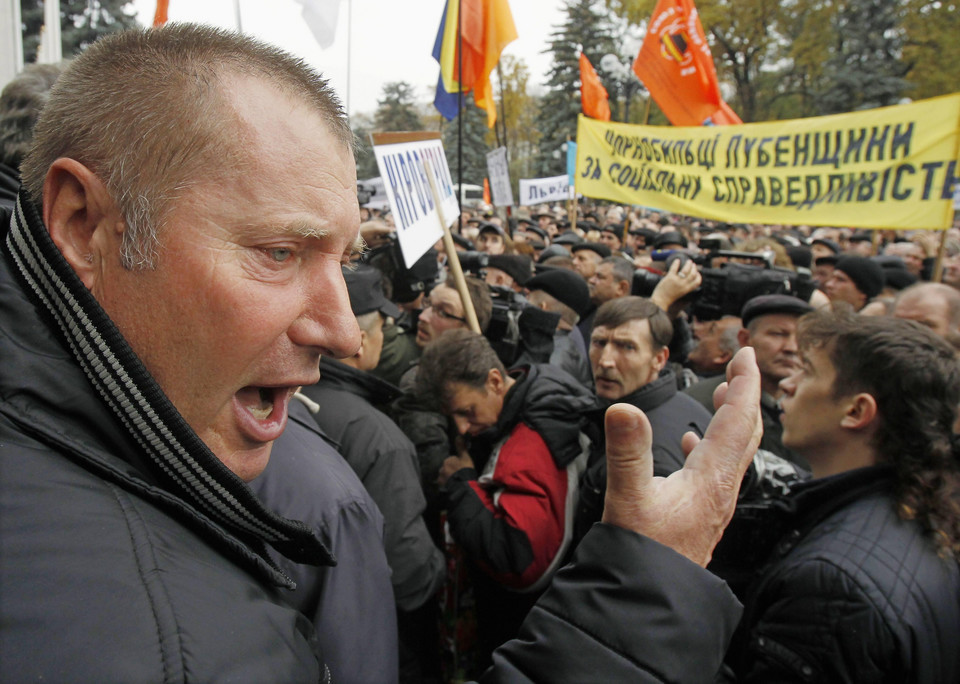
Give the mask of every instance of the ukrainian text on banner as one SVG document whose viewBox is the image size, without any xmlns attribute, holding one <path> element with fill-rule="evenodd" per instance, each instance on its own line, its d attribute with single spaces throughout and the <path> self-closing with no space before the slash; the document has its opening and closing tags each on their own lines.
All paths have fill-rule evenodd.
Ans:
<svg viewBox="0 0 960 684">
<path fill-rule="evenodd" d="M 409 269 L 444 233 L 438 209 L 435 203 L 430 180 L 431 175 L 439 196 L 443 219 L 448 223 L 459 216 L 459 207 L 439 133 L 372 133 L 375 156 L 394 217 L 399 241 L 405 264 Z"/>
<path fill-rule="evenodd" d="M 546 178 L 536 179 L 519 179 L 520 205 L 529 205 L 557 201 L 565 201 L 570 198 L 570 179 L 568 175 L 563 175 Z"/>
<path fill-rule="evenodd" d="M 579 116 L 576 191 L 588 197 L 644 205 L 688 215 L 728 221 L 776 224 L 834 225 L 870 228 L 948 228 L 952 219 L 952 189 L 960 155 L 960 93 L 914 103 L 834 116 L 720 127 L 654 127 L 602 122 Z"/>
</svg>

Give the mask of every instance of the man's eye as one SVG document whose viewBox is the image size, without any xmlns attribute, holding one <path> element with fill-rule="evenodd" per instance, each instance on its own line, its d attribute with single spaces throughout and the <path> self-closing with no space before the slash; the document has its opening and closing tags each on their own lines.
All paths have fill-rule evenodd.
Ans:
<svg viewBox="0 0 960 684">
<path fill-rule="evenodd" d="M 285 248 L 272 248 L 268 250 L 269 256 L 275 261 L 279 263 L 287 261 L 292 255 L 292 250 Z"/>
</svg>

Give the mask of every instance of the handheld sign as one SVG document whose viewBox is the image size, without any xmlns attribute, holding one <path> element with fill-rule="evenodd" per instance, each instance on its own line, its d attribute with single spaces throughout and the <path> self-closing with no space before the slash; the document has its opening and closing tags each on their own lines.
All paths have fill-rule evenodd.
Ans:
<svg viewBox="0 0 960 684">
<path fill-rule="evenodd" d="M 571 188 L 568 175 L 564 175 L 537 179 L 520 179 L 520 205 L 531 205 L 564 201 L 571 199 Z"/>
<path fill-rule="evenodd" d="M 514 203 L 510 181 L 507 157 L 507 151 L 505 147 L 500 147 L 486 154 L 488 174 L 493 202 L 496 207 L 512 207 Z"/>
<path fill-rule="evenodd" d="M 450 222 L 459 216 L 459 207 L 439 133 L 405 132 L 401 133 L 375 133 L 371 135 L 376 159 L 395 221 L 399 241 L 405 264 L 409 268 L 443 236 L 441 217 Z M 437 185 L 436 199 L 431 190 L 431 183 Z"/>
</svg>

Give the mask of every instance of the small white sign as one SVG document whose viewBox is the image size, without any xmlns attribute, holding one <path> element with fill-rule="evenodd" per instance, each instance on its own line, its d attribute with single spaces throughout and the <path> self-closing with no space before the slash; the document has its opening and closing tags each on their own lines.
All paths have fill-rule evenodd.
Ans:
<svg viewBox="0 0 960 684">
<path fill-rule="evenodd" d="M 498 207 L 512 207 L 514 203 L 510 181 L 509 170 L 507 158 L 507 151 L 505 147 L 500 147 L 486 154 L 489 180 L 493 204 Z"/>
<path fill-rule="evenodd" d="M 405 264 L 409 268 L 431 247 L 443 236 L 443 230 L 432 192 L 428 173 L 433 177 L 439 194 L 443 219 L 448 225 L 459 216 L 459 207 L 439 134 L 436 139 L 430 139 L 379 145 L 375 144 L 374 151 L 394 219 Z"/>
<path fill-rule="evenodd" d="M 556 201 L 565 201 L 571 198 L 571 188 L 568 175 L 564 175 L 539 179 L 521 179 L 519 183 L 521 196 L 520 205 L 531 205 Z"/>
</svg>

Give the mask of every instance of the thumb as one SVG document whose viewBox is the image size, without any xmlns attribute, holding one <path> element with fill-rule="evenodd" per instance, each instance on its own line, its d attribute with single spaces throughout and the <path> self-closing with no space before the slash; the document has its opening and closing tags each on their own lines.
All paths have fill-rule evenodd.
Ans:
<svg viewBox="0 0 960 684">
<path fill-rule="evenodd" d="M 652 430 L 648 420 L 641 410 L 628 404 L 617 404 L 610 407 L 605 415 L 607 485 L 603 518 L 605 522 L 638 531 L 642 517 L 642 510 L 646 489 L 652 478 L 653 469 L 652 446 Z"/>
</svg>

